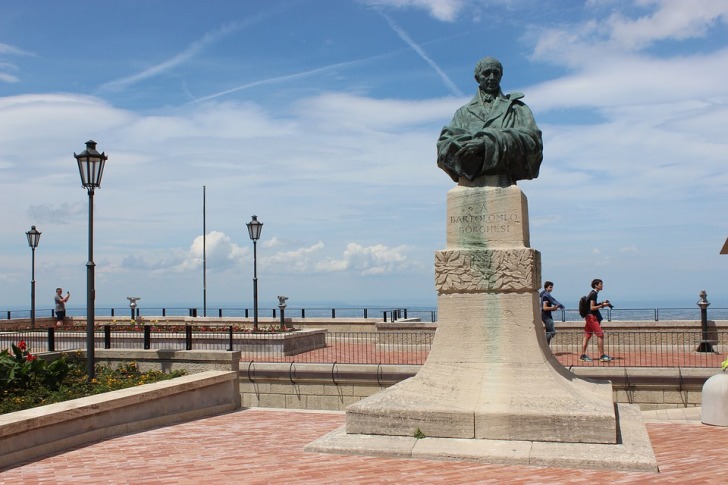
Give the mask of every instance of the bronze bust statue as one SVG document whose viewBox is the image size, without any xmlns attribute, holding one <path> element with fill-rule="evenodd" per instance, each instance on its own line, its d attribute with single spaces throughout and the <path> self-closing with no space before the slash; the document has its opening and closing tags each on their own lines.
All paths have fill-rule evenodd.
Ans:
<svg viewBox="0 0 728 485">
<path fill-rule="evenodd" d="M 480 60 L 475 67 L 475 79 L 479 85 L 479 89 L 471 101 L 457 110 L 450 124 L 444 127 L 437 142 L 438 164 L 456 183 L 463 177 L 470 181 L 485 175 L 499 175 L 508 185 L 520 180 L 537 178 L 542 160 L 543 145 L 541 133 L 528 106 L 520 100 L 524 95 L 520 93 L 503 94 L 500 84 L 503 73 L 502 63 L 493 57 L 487 57 Z"/>
</svg>

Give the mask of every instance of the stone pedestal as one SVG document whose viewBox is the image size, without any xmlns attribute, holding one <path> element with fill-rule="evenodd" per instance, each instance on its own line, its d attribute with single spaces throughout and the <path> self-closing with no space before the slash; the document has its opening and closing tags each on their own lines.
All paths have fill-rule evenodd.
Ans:
<svg viewBox="0 0 728 485">
<path fill-rule="evenodd" d="M 517 443 L 590 444 L 585 446 L 593 454 L 595 446 L 611 447 L 610 460 L 624 441 L 612 395 L 611 383 L 578 378 L 559 363 L 548 348 L 540 316 L 538 291 L 541 283 L 540 253 L 530 248 L 527 201 L 517 185 L 500 186 L 496 180 L 482 178 L 474 184 L 460 185 L 447 192 L 447 248 L 435 253 L 435 273 L 439 312 L 438 326 L 429 357 L 417 375 L 379 393 L 349 406 L 346 415 L 346 434 L 339 433 L 334 445 L 328 439 L 321 451 L 353 452 L 368 448 L 381 455 L 381 449 L 370 445 L 376 436 L 399 437 L 427 436 L 446 448 L 464 439 L 480 443 L 475 445 L 485 462 L 506 462 L 487 450 Z M 638 431 L 629 435 L 638 437 L 638 455 L 641 466 L 656 468 L 649 440 L 637 410 Z M 595 456 L 584 460 L 592 468 Z M 621 468 L 617 461 L 604 468 Z"/>
</svg>

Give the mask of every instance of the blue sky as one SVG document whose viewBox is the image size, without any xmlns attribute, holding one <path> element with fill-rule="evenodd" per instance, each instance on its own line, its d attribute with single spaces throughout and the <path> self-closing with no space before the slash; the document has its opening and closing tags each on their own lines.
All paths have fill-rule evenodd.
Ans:
<svg viewBox="0 0 728 485">
<path fill-rule="evenodd" d="M 728 2 L 709 0 L 572 1 L 562 0 L 313 0 L 260 2 L 206 1 L 0 1 L 0 201 L 4 212 L 0 239 L 0 308 L 29 306 L 31 253 L 24 234 L 33 224 L 43 233 L 36 254 L 38 308 L 49 308 L 56 285 L 72 290 L 71 306 L 85 306 L 88 203 L 73 156 L 92 138 L 109 157 L 103 180 L 94 200 L 97 305 L 125 307 L 127 296 L 141 296 L 140 307 L 153 304 L 202 306 L 202 199 L 206 187 L 207 305 L 252 306 L 252 246 L 245 225 L 255 213 L 264 224 L 257 257 L 261 306 L 272 307 L 283 293 L 292 305 L 436 305 L 433 252 L 445 246 L 445 196 L 454 183 L 436 166 L 435 143 L 440 130 L 474 93 L 473 65 L 483 56 L 496 56 L 504 63 L 503 91 L 522 91 L 544 134 L 544 160 L 538 180 L 518 182 L 529 201 L 531 246 L 542 252 L 543 278 L 556 281 L 556 298 L 573 307 L 593 277 L 605 280 L 604 295 L 620 307 L 693 307 L 704 288 L 714 307 L 728 307 L 727 256 L 718 254 L 728 235 L 726 152 L 728 111 Z"/>
</svg>

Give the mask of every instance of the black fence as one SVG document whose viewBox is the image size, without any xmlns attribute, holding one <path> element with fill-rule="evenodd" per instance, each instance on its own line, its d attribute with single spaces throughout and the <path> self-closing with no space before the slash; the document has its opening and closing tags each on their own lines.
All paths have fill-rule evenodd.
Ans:
<svg viewBox="0 0 728 485">
<path fill-rule="evenodd" d="M 429 354 L 434 338 L 434 331 L 339 332 L 311 331 L 254 334 L 236 327 L 222 325 L 134 326 L 104 325 L 95 331 L 95 348 L 118 349 L 143 349 L 240 351 L 242 362 L 270 362 L 382 364 L 422 365 Z M 709 367 L 719 369 L 721 363 L 728 358 L 728 332 L 711 330 L 707 336 L 700 331 L 613 331 L 606 332 L 604 342 L 605 352 L 615 359 L 610 362 L 597 361 L 596 339 L 592 339 L 586 353 L 596 358 L 591 362 L 580 361 L 583 331 L 559 331 L 552 340 L 550 350 L 562 364 L 568 367 L 584 366 L 631 367 Z M 0 331 L 0 351 L 23 340 L 32 353 L 82 350 L 86 349 L 86 332 L 81 329 L 64 329 L 50 328 L 41 330 Z"/>
<path fill-rule="evenodd" d="M 306 308 L 286 307 L 285 316 L 291 318 L 368 318 L 392 321 L 403 319 L 419 318 L 422 322 L 437 322 L 438 313 L 436 309 L 411 307 L 391 308 L 393 307 L 341 308 Z M 625 308 L 603 309 L 602 314 L 607 321 L 648 321 L 701 320 L 700 308 L 694 308 Z M 204 310 L 198 307 L 150 307 L 135 309 L 134 315 L 172 317 L 235 317 L 252 318 L 253 309 L 232 307 L 208 309 Z M 131 317 L 132 309 L 122 307 L 96 307 L 95 312 L 96 316 Z M 573 322 L 582 321 L 577 309 L 567 309 L 553 312 L 555 319 L 564 322 Z M 30 319 L 30 309 L 0 310 L 0 319 Z M 709 320 L 728 320 L 728 308 L 708 308 L 707 312 Z M 279 318 L 280 313 L 278 308 L 259 309 L 259 317 L 264 318 L 268 317 Z M 66 316 L 75 317 L 85 316 L 86 308 L 68 308 Z M 55 313 L 53 309 L 36 309 L 36 318 L 54 317 Z"/>
<path fill-rule="evenodd" d="M 382 319 L 386 321 L 392 321 L 411 318 L 418 318 L 422 321 L 431 322 L 437 322 L 437 311 L 433 309 L 411 308 L 374 307 L 362 308 L 301 308 L 287 307 L 284 311 L 285 316 L 289 318 L 365 318 Z M 96 307 L 95 316 L 125 317 L 140 316 L 182 317 L 229 317 L 252 318 L 253 314 L 253 308 L 217 308 L 204 310 L 200 308 L 160 307 L 137 308 L 133 311 L 129 308 L 113 308 Z M 30 318 L 30 310 L 0 310 L 0 319 L 25 319 Z M 278 308 L 259 309 L 259 317 L 264 318 L 268 317 L 279 318 L 280 312 Z M 86 316 L 86 308 L 68 308 L 66 314 L 70 317 Z M 54 317 L 55 313 L 53 309 L 36 309 L 36 318 Z"/>
</svg>

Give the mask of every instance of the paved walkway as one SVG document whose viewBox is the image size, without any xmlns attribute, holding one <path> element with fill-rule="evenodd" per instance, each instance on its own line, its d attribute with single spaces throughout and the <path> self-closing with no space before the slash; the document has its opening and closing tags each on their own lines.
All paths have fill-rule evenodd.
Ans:
<svg viewBox="0 0 728 485">
<path fill-rule="evenodd" d="M 699 483 L 724 484 L 728 482 L 728 427 L 716 427 L 699 424 L 699 408 L 643 412 L 661 473 L 595 471 L 536 467 L 483 465 L 465 462 L 431 461 L 303 453 L 303 445 L 344 424 L 345 416 L 340 412 L 313 412 L 253 408 L 172 426 L 119 437 L 73 450 L 0 472 L 0 483 L 17 484 L 201 484 L 389 484 L 398 483 L 486 484 L 491 483 L 526 484 L 567 483 L 583 484 L 610 483 Z"/>
</svg>

